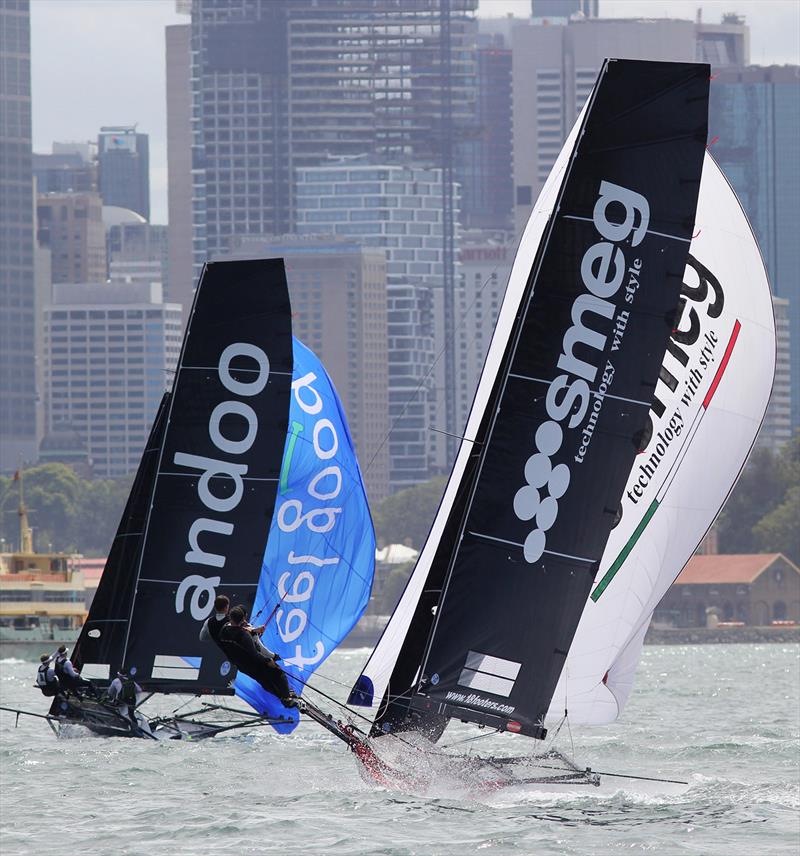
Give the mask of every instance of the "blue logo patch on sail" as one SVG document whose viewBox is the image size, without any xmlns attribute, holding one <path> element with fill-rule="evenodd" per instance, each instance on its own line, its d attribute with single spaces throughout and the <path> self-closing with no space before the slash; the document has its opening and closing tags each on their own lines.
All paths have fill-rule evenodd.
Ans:
<svg viewBox="0 0 800 856">
<path fill-rule="evenodd" d="M 319 359 L 297 339 L 293 339 L 293 377 L 288 429 L 278 487 L 278 495 L 251 620 L 252 625 L 268 624 L 262 639 L 265 646 L 281 656 L 279 663 L 298 695 L 313 673 L 355 625 L 368 603 L 374 570 L 375 537 L 362 478 L 343 408 L 333 385 Z M 284 719 L 273 727 L 286 733 L 295 727 L 299 716 L 248 676 L 239 673 L 234 684 L 236 693 L 264 715 Z"/>
</svg>

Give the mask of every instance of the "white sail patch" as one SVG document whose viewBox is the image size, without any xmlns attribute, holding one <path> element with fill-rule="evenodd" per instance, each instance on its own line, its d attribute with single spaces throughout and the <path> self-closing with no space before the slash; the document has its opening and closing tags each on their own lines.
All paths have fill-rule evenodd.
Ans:
<svg viewBox="0 0 800 856">
<path fill-rule="evenodd" d="M 81 676 L 86 679 L 94 679 L 98 680 L 107 679 L 110 677 L 110 664 L 84 663 L 81 668 Z"/>
<path fill-rule="evenodd" d="M 507 697 L 511 694 L 516 679 L 521 667 L 520 663 L 473 651 L 469 651 L 458 681 L 459 685 L 473 689 Z"/>
<path fill-rule="evenodd" d="M 202 658 L 192 657 L 183 657 L 168 655 L 156 655 L 151 677 L 159 679 L 170 679 L 188 681 L 198 681 Z"/>
</svg>

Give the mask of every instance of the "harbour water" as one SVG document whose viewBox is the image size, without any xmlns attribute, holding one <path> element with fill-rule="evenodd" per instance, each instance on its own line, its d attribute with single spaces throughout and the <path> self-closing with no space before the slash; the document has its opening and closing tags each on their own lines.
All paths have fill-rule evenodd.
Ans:
<svg viewBox="0 0 800 856">
<path fill-rule="evenodd" d="M 75 737 L 56 741 L 44 720 L 22 719 L 15 729 L 15 715 L 0 711 L 0 852 L 5 856 L 36 854 L 211 854 L 391 854 L 395 856 L 462 854 L 576 854 L 637 853 L 763 856 L 800 853 L 800 645 L 718 645 L 645 647 L 634 694 L 620 721 L 609 727 L 562 729 L 557 745 L 591 768 L 689 780 L 688 787 L 661 787 L 631 780 L 606 780 L 603 788 L 563 794 L 544 793 L 525 786 L 481 796 L 464 790 L 455 780 L 440 781 L 425 794 L 386 790 L 361 780 L 354 757 L 312 723 L 302 723 L 290 737 L 279 737 L 267 729 L 195 743 Z M 32 688 L 35 665 L 7 659 L 0 663 L 0 704 L 45 713 L 47 702 Z M 314 684 L 339 699 L 367 656 L 366 649 L 335 652 Z M 463 745 L 479 754 L 519 754 L 535 748 L 523 738 L 503 734 Z M 447 731 L 443 745 L 477 733 L 460 723 Z M 161 698 L 161 710 L 173 709 L 178 701 Z"/>
</svg>

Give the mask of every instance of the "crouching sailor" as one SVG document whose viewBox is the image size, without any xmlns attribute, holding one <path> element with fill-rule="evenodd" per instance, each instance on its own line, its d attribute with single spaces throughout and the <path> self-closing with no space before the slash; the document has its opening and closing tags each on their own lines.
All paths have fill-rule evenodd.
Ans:
<svg viewBox="0 0 800 856">
<path fill-rule="evenodd" d="M 60 691 L 72 691 L 78 693 L 85 689 L 89 694 L 93 696 L 97 694 L 93 685 L 90 681 L 83 678 L 75 668 L 68 656 L 68 650 L 65 645 L 61 645 L 55 655 L 54 674 L 58 681 Z"/>
<path fill-rule="evenodd" d="M 36 679 L 36 685 L 45 697 L 52 697 L 58 694 L 59 688 L 59 681 L 51 664 L 52 660 L 52 656 L 47 654 L 43 654 L 40 659 L 41 664 L 38 668 Z"/>
<path fill-rule="evenodd" d="M 118 671 L 116 676 L 107 689 L 107 698 L 110 703 L 116 706 L 121 715 L 128 718 L 134 728 L 140 727 L 136 715 L 137 695 L 143 691 L 140 686 L 124 671 Z"/>
<path fill-rule="evenodd" d="M 286 675 L 277 664 L 279 657 L 254 639 L 253 633 L 263 629 L 250 627 L 246 622 L 246 612 L 241 606 L 235 606 L 228 614 L 228 621 L 219 631 L 219 645 L 233 665 L 241 672 L 254 679 L 268 692 L 275 696 L 287 707 L 297 707 L 297 696 L 290 689 Z"/>
</svg>

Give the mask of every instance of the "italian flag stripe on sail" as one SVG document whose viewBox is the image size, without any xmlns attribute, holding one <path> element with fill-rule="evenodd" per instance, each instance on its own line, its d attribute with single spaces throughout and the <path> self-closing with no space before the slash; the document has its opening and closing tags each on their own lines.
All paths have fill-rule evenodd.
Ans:
<svg viewBox="0 0 800 856">
<path fill-rule="evenodd" d="M 620 569 L 655 513 L 665 492 L 675 473 L 679 464 L 707 409 L 717 389 L 728 364 L 742 325 L 738 318 L 735 322 L 721 361 L 699 410 L 685 438 L 680 450 L 657 492 L 657 496 L 651 503 L 631 536 L 603 577 L 589 596 L 596 603 Z"/>
</svg>

